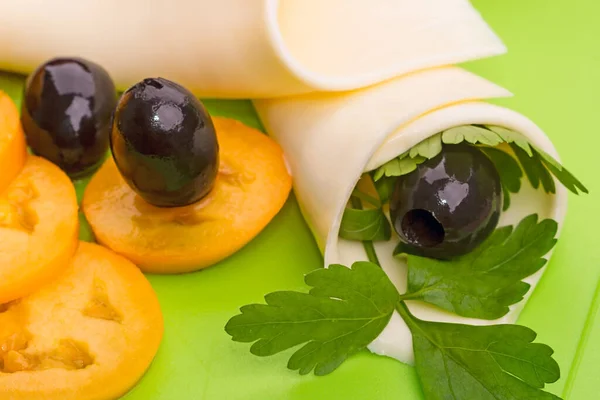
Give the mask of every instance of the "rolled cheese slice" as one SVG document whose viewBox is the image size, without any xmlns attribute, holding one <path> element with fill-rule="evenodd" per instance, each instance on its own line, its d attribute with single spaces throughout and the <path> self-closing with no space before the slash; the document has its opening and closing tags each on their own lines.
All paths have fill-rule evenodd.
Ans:
<svg viewBox="0 0 600 400">
<path fill-rule="evenodd" d="M 264 98 L 318 91 L 348 90 L 370 85 L 416 69 L 458 63 L 505 53 L 505 47 L 467 0 L 176 0 L 172 1 L 154 0 L 5 0 L 0 2 L 0 68 L 27 74 L 47 59 L 58 56 L 80 56 L 95 61 L 107 69 L 121 90 L 144 78 L 158 76 L 177 81 L 201 97 L 240 98 Z"/>
<path fill-rule="evenodd" d="M 357 91 L 333 94 L 313 94 L 284 99 L 276 99 L 255 101 L 255 105 L 267 130 L 283 147 L 293 175 L 295 193 L 303 213 L 324 255 L 325 267 L 336 262 L 350 266 L 353 262 L 367 259 L 361 242 L 343 240 L 338 237 L 341 218 L 350 195 L 363 172 L 371 171 L 408 150 L 423 140 L 445 129 L 466 124 L 492 124 L 506 127 L 524 134 L 531 143 L 558 158 L 555 149 L 546 135 L 532 121 L 516 112 L 480 100 L 509 96 L 506 90 L 464 70 L 454 67 L 444 67 L 418 72 Z M 559 183 L 556 195 L 548 195 L 524 182 L 519 193 L 511 196 L 511 207 L 501 215 L 500 225 L 515 224 L 528 214 L 537 213 L 542 218 L 552 218 L 561 223 L 566 209 L 566 191 Z M 410 332 L 399 315 L 395 313 L 389 325 L 369 347 L 373 352 L 393 357 L 408 363 L 413 363 L 412 342 Z M 406 302 L 416 317 L 428 320 L 477 324 L 514 323 L 526 300 L 510 308 L 511 312 L 500 320 L 490 321 L 462 318 L 421 302 Z M 390 242 L 376 242 L 375 246 L 382 266 L 402 293 L 406 290 L 406 265 L 391 256 L 399 238 L 394 234 Z M 532 292 L 542 273 L 541 271 L 525 279 L 532 285 Z"/>
</svg>

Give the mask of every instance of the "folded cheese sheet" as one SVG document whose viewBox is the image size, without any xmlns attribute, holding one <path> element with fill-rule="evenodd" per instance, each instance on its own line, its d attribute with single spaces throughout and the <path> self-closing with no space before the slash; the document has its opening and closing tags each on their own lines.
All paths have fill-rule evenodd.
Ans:
<svg viewBox="0 0 600 400">
<path fill-rule="evenodd" d="M 27 73 L 47 59 L 59 55 L 84 57 L 96 62 L 108 70 L 119 87 L 124 89 L 142 79 L 152 76 L 162 76 L 182 84 L 202 97 L 237 98 L 275 97 L 317 91 L 348 90 L 366 86 L 418 69 L 496 55 L 506 51 L 503 45 L 467 0 L 172 0 L 91 0 L 83 1 L 61 0 L 21 0 L 17 1 L 0 1 L 0 69 Z"/>
<path fill-rule="evenodd" d="M 362 90 L 333 94 L 313 94 L 282 99 L 258 100 L 254 104 L 267 130 L 282 145 L 293 174 L 295 192 L 303 213 L 324 255 L 325 266 L 335 263 L 347 265 L 367 258 L 361 242 L 339 239 L 338 234 L 342 215 L 352 192 L 363 172 L 371 171 L 408 150 L 423 140 L 446 129 L 467 124 L 486 124 L 502 126 L 522 133 L 532 144 L 557 157 L 556 151 L 547 137 L 534 123 L 514 111 L 481 101 L 511 95 L 505 89 L 457 67 L 441 67 L 406 75 Z M 525 184 L 520 192 L 511 198 L 511 207 L 501 216 L 500 225 L 515 224 L 529 214 L 536 213 L 542 218 L 552 218 L 561 223 L 566 209 L 566 191 L 563 186 L 557 184 L 557 193 L 550 196 Z M 411 334 L 403 321 L 397 313 L 377 340 L 370 345 L 371 350 L 409 363 L 413 361 Z M 488 321 L 462 318 L 420 302 L 410 302 L 409 307 L 416 316 L 428 320 L 479 324 L 514 323 L 525 302 L 518 303 L 502 320 Z M 377 254 L 383 267 L 402 293 L 406 288 L 406 265 L 399 259 L 392 257 L 393 250 L 400 240 L 394 234 L 391 241 L 375 243 Z M 525 280 L 534 287 L 541 276 L 541 271 Z"/>
<path fill-rule="evenodd" d="M 467 0 L 210 0 L 142 1 L 96 0 L 76 2 L 69 0 L 23 0 L 0 2 L 0 68 L 25 73 L 55 54 L 86 57 L 106 67 L 121 89 L 149 76 L 161 76 L 181 83 L 201 97 L 252 98 L 269 134 L 282 144 L 294 178 L 295 192 L 304 215 L 324 255 L 325 266 L 335 262 L 347 265 L 367 258 L 361 244 L 337 238 L 344 208 L 361 174 L 374 169 L 411 148 L 424 139 L 450 127 L 467 124 L 492 124 L 514 129 L 527 137 L 531 143 L 556 157 L 551 141 L 533 122 L 513 111 L 486 103 L 486 99 L 509 96 L 507 90 L 452 65 L 505 53 L 505 47 Z M 566 206 L 565 189 L 559 184 L 553 197 L 525 185 L 501 220 L 501 224 L 514 223 L 531 212 L 562 222 Z M 401 318 L 395 314 L 391 323 L 370 347 L 376 353 L 388 355 L 409 363 L 413 361 L 411 337 Z M 390 256 L 398 238 L 376 245 L 383 267 L 400 289 L 405 290 L 405 265 Z M 490 324 L 498 321 L 466 320 L 419 303 L 408 303 L 413 313 L 424 319 Z M 514 322 L 525 302 L 521 302 L 501 321 Z M 527 279 L 534 287 L 542 271 Z"/>
</svg>

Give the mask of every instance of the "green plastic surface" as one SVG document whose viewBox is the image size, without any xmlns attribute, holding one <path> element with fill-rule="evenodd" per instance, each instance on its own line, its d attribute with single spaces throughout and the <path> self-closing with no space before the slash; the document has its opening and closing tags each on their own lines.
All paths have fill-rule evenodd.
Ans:
<svg viewBox="0 0 600 400">
<path fill-rule="evenodd" d="M 509 55 L 470 64 L 468 68 L 512 90 L 518 97 L 497 102 L 526 114 L 544 128 L 559 150 L 563 163 L 587 185 L 592 194 L 584 197 L 570 196 L 570 206 L 562 235 L 550 265 L 518 322 L 537 330 L 540 341 L 552 346 L 562 371 L 562 378 L 547 389 L 568 399 L 600 399 L 600 325 L 599 298 L 592 307 L 600 275 L 600 255 L 596 231 L 599 221 L 597 206 L 600 200 L 600 182 L 597 163 L 600 136 L 596 119 L 600 108 L 598 97 L 600 85 L 600 26 L 597 22 L 600 6 L 597 0 L 475 0 L 474 4 L 508 45 Z M 292 196 L 278 216 L 256 239 L 234 256 L 204 271 L 180 276 L 149 276 L 158 294 L 165 317 L 165 337 L 155 361 L 143 379 L 124 399 L 131 400 L 294 400 L 298 399 L 335 400 L 417 400 L 423 398 L 413 367 L 365 352 L 353 357 L 327 377 L 301 376 L 285 368 L 289 353 L 268 358 L 251 356 L 248 344 L 233 343 L 222 327 L 241 305 L 261 301 L 264 294 L 277 290 L 303 288 L 303 274 L 322 265 L 322 259 Z M 213 114 L 233 117 L 255 127 L 261 126 L 249 101 L 210 101 L 205 103 Z M 0 86 L 20 104 L 22 77 L 0 75 Z M 81 239 L 90 240 L 89 230 L 83 226 Z M 85 182 L 78 182 L 78 195 L 83 192 Z"/>
</svg>

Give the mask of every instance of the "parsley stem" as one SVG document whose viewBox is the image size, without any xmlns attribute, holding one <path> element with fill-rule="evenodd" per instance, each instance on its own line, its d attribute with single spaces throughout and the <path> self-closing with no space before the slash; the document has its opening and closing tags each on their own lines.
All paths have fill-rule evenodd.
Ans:
<svg viewBox="0 0 600 400">
<path fill-rule="evenodd" d="M 369 261 L 381 267 L 380 262 L 378 258 L 372 241 L 365 241 L 364 240 L 363 245 L 367 254 L 367 257 Z"/>
<path fill-rule="evenodd" d="M 407 318 L 411 319 L 410 318 L 411 314 L 412 315 L 408 309 L 408 308 L 404 302 L 404 300 L 401 300 L 396 303 L 395 308 L 402 317 L 406 319 Z"/>
<path fill-rule="evenodd" d="M 395 308 L 404 321 L 411 330 L 415 327 L 415 324 L 413 319 L 415 318 L 409 310 L 407 306 L 403 300 L 399 300 L 396 304 Z"/>
<path fill-rule="evenodd" d="M 374 246 L 372 241 L 362 241 L 368 260 L 373 263 L 380 267 L 381 265 L 376 253 Z M 353 208 L 360 210 L 364 209 L 363 208 L 361 201 L 358 197 L 350 196 L 350 201 Z"/>
<path fill-rule="evenodd" d="M 401 301 L 408 300 L 421 300 L 422 298 L 422 293 L 426 291 L 425 290 L 421 290 L 419 291 L 410 293 L 406 293 L 401 295 L 400 296 Z"/>
</svg>

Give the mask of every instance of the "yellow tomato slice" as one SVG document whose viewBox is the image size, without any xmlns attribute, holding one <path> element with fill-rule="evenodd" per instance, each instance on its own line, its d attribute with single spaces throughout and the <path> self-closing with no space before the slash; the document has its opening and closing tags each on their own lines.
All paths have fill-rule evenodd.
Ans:
<svg viewBox="0 0 600 400">
<path fill-rule="evenodd" d="M 81 242 L 75 256 L 60 276 L 37 292 L 0 308 L 0 398 L 14 400 L 94 400 L 115 399 L 126 393 L 143 375 L 151 363 L 159 347 L 163 333 L 163 320 L 158 301 L 152 288 L 138 268 L 127 260 L 98 245 Z"/>
<path fill-rule="evenodd" d="M 178 273 L 192 271 L 209 266 L 231 255 L 250 241 L 265 227 L 284 205 L 291 188 L 291 181 L 280 146 L 267 136 L 234 120 L 219 118 L 213 118 L 220 147 L 220 164 L 218 177 L 210 194 L 196 204 L 179 208 L 157 208 L 145 202 L 129 187 L 121 176 L 112 158 L 108 160 L 93 178 L 87 187 L 83 201 L 83 209 L 96 237 L 99 242 L 131 260 L 144 271 L 158 273 Z"/>
<path fill-rule="evenodd" d="M 25 165 L 19 174 L 0 195 L 0 303 L 4 303 L 30 294 L 52 279 L 66 267 L 76 248 L 78 241 L 78 208 L 75 190 L 70 180 L 64 172 L 47 160 L 34 156 L 29 156 Z"/>
<path fill-rule="evenodd" d="M 19 113 L 15 105 L 6 93 L 0 91 L 0 191 L 4 190 L 18 174 L 24 166 L 27 154 L 25 137 L 20 124 Z"/>
</svg>

